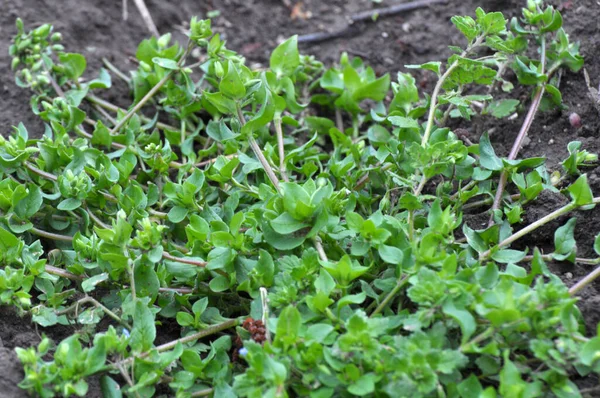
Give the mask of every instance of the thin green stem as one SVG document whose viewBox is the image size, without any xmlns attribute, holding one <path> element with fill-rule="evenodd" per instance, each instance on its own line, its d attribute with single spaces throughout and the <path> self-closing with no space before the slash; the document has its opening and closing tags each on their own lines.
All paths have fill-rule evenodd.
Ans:
<svg viewBox="0 0 600 398">
<path fill-rule="evenodd" d="M 56 314 L 58 316 L 66 314 L 78 309 L 82 304 L 90 303 L 105 312 L 108 316 L 112 318 L 122 325 L 130 329 L 131 329 L 131 325 L 124 321 L 117 315 L 102 304 L 92 297 L 87 296 L 80 299 L 74 303 L 70 306 L 60 311 L 57 311 Z"/>
<path fill-rule="evenodd" d="M 425 147 L 428 141 L 432 131 L 435 117 L 435 111 L 437 107 L 437 102 L 439 94 L 445 81 L 458 66 L 459 64 L 459 60 L 455 60 L 448 68 L 442 76 L 438 79 L 430 100 L 430 105 L 426 127 L 424 135 L 422 139 L 422 146 Z M 460 55 L 464 57 L 470 53 L 474 49 L 480 45 L 485 36 L 481 36 Z"/>
<path fill-rule="evenodd" d="M 571 295 L 575 295 L 578 293 L 587 286 L 594 281 L 600 276 L 600 267 L 598 267 L 583 278 L 569 289 L 569 294 Z"/>
<path fill-rule="evenodd" d="M 283 136 L 282 122 L 281 117 L 277 117 L 274 121 L 275 128 L 277 137 L 279 157 L 280 163 L 279 171 L 281 176 L 284 181 L 289 182 L 289 179 L 286 172 L 285 155 Z"/>
<path fill-rule="evenodd" d="M 472 346 L 492 336 L 495 331 L 495 328 L 490 326 L 483 332 L 464 344 L 463 343 L 458 350 L 463 351 Z"/>
<path fill-rule="evenodd" d="M 57 234 L 38 229 L 34 227 L 28 230 L 28 231 L 36 235 L 44 238 L 59 241 L 70 242 L 74 241 L 72 236 Z"/>
<path fill-rule="evenodd" d="M 541 218 L 529 225 L 523 228 L 502 241 L 498 243 L 498 245 L 494 248 L 501 248 L 507 246 L 538 228 L 570 212 L 579 207 L 574 203 L 572 202 Z M 491 256 L 492 250 L 490 249 L 481 254 L 479 258 L 480 261 L 485 261 Z"/>
<path fill-rule="evenodd" d="M 131 79 L 122 72 L 113 64 L 107 59 L 103 57 L 102 60 L 107 69 L 108 69 L 128 84 L 130 84 L 131 83 Z"/>
<path fill-rule="evenodd" d="M 537 87 L 537 90 L 521 128 L 514 142 L 508 157 L 509 160 L 515 160 L 526 136 L 531 127 L 542 100 L 546 85 L 543 83 Z M 491 211 L 489 223 L 489 226 L 493 225 L 494 221 L 494 211 L 500 208 L 504 191 L 508 177 L 506 170 L 502 170 Z M 546 62 L 546 47 L 545 34 L 541 39 L 541 73 L 544 73 Z"/>
<path fill-rule="evenodd" d="M 405 286 L 409 279 L 409 275 L 406 275 L 399 279 L 396 285 L 388 294 L 384 299 L 377 307 L 370 316 L 372 317 L 383 311 L 398 292 Z"/>
<path fill-rule="evenodd" d="M 165 74 L 163 78 L 132 108 L 113 128 L 110 132 L 111 135 L 114 135 L 119 132 L 122 127 L 128 122 L 130 118 L 140 110 L 162 87 L 165 84 L 169 81 L 176 71 L 177 70 L 171 70 Z M 191 50 L 192 46 L 190 41 L 188 43 L 186 51 L 178 62 L 176 66 L 181 67 L 185 61 L 188 55 Z"/>
<path fill-rule="evenodd" d="M 281 193 L 279 182 L 273 170 L 253 136 L 251 132 L 248 138 L 249 143 L 253 151 L 257 157 L 271 182 L 278 192 Z M 237 107 L 237 115 L 241 125 L 245 125 L 246 121 L 242 111 L 241 107 L 238 102 Z"/>
<path fill-rule="evenodd" d="M 207 328 L 198 332 L 176 340 L 161 345 L 156 347 L 156 351 L 161 352 L 167 351 L 174 348 L 178 344 L 185 344 L 193 341 L 198 340 L 203 338 L 237 326 L 239 323 L 238 319 L 232 319 L 224 322 Z M 120 362 L 121 365 L 127 365 L 133 361 L 135 357 L 130 357 Z M 143 358 L 149 355 L 149 353 L 143 353 L 137 357 Z"/>
</svg>

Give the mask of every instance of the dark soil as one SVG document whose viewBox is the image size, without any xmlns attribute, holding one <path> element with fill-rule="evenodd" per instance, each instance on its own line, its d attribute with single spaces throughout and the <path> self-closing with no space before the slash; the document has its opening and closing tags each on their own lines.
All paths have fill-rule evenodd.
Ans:
<svg viewBox="0 0 600 398">
<path fill-rule="evenodd" d="M 129 0 L 129 19 L 125 23 L 121 17 L 121 2 L 113 0 L 3 0 L 0 16 L 0 134 L 8 135 L 13 125 L 23 122 L 34 137 L 42 132 L 42 124 L 31 112 L 28 101 L 29 94 L 15 86 L 7 53 L 11 37 L 15 34 L 14 21 L 20 16 L 28 27 L 47 22 L 54 24 L 56 30 L 63 33 L 64 43 L 69 51 L 84 53 L 88 61 L 87 75 L 91 76 L 99 70 L 104 56 L 124 71 L 135 68 L 128 57 L 134 54 L 138 43 L 148 35 L 133 2 Z M 378 5 L 370 0 L 303 0 L 302 11 L 312 13 L 311 19 L 291 18 L 292 11 L 280 0 L 184 0 L 176 2 L 165 0 L 145 0 L 160 32 L 176 32 L 175 37 L 183 39 L 182 30 L 193 14 L 204 18 L 209 10 L 220 10 L 220 16 L 213 19 L 213 28 L 228 40 L 228 46 L 246 56 L 251 64 L 267 64 L 270 52 L 280 40 L 290 35 L 337 29 L 345 26 L 347 16 Z M 303 44 L 302 52 L 313 54 L 327 64 L 337 61 L 342 51 L 361 57 L 380 73 L 404 71 L 403 65 L 443 59 L 450 54 L 447 45 L 462 45 L 461 36 L 451 25 L 450 16 L 473 13 L 479 5 L 487 11 L 498 10 L 514 17 L 526 0 L 465 0 L 418 10 L 357 25 L 353 35 L 316 44 Z M 596 139 L 600 125 L 599 111 L 589 97 L 583 74 L 564 73 L 561 82 L 563 100 L 569 109 L 538 115 L 531 131 L 529 143 L 522 151 L 522 156 L 546 156 L 550 168 L 557 168 L 567 155 L 567 142 L 580 139 L 586 149 L 595 153 L 600 152 L 600 140 Z M 0 307 L 0 396 L 13 397 L 27 396 L 15 385 L 22 377 L 21 367 L 13 352 L 14 347 L 26 347 L 40 342 L 38 332 L 28 318 L 20 318 L 10 309 Z M 580 43 L 592 84 L 598 85 L 600 78 L 600 7 L 595 0 L 553 2 L 561 7 L 567 32 Z M 469 127 L 469 135 L 476 140 L 484 130 L 489 131 L 498 155 L 507 155 L 525 114 L 523 110 L 517 119 L 497 122 L 486 118 L 476 119 Z M 579 213 L 576 236 L 579 246 L 578 256 L 593 256 L 592 244 L 595 234 L 599 231 L 600 209 Z M 580 305 L 590 333 L 594 333 L 600 318 L 598 283 L 582 291 Z M 551 268 L 570 286 L 590 271 L 588 266 L 579 265 L 551 264 Z M 548 213 L 560 205 L 560 199 L 551 195 L 544 195 L 529 207 L 531 221 Z M 558 223 L 537 232 L 522 243 L 552 250 L 553 233 Z M 124 85 L 115 77 L 114 82 L 120 89 L 110 90 L 107 99 L 125 107 L 129 105 L 130 98 Z M 600 167 L 589 170 L 589 179 L 595 192 L 600 192 Z M 570 126 L 567 115 L 575 111 L 582 117 L 583 127 L 576 129 Z M 432 76 L 427 72 L 416 72 L 417 80 L 426 87 L 431 87 Z M 60 339 L 73 332 L 69 327 L 48 334 L 55 339 Z M 100 397 L 99 388 L 93 382 L 88 397 Z M 527 104 L 529 95 L 526 91 L 515 93 Z M 593 387 L 598 381 L 587 379 L 580 384 Z M 392 0 L 384 0 L 382 6 L 393 4 Z"/>
</svg>

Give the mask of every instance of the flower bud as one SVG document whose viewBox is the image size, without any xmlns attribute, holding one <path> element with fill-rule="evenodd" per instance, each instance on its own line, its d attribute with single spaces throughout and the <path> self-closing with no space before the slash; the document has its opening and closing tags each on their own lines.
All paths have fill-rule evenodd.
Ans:
<svg viewBox="0 0 600 398">
<path fill-rule="evenodd" d="M 58 32 L 52 34 L 51 39 L 52 42 L 56 43 L 62 40 L 62 34 Z"/>
<path fill-rule="evenodd" d="M 222 78 L 224 74 L 224 70 L 222 64 L 218 61 L 214 61 L 213 65 L 214 67 L 215 74 L 218 78 Z"/>
</svg>

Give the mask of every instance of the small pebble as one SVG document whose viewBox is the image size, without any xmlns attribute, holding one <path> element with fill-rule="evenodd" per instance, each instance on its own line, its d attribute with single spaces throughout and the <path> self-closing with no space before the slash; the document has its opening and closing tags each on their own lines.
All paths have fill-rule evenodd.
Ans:
<svg viewBox="0 0 600 398">
<path fill-rule="evenodd" d="M 382 32 L 382 34 L 381 34 L 383 38 L 388 38 L 389 36 L 390 35 L 386 32 Z"/>
<path fill-rule="evenodd" d="M 569 116 L 569 121 L 572 127 L 577 129 L 582 127 L 582 123 L 581 118 L 578 114 L 573 112 Z"/>
<path fill-rule="evenodd" d="M 571 272 L 567 272 L 566 274 L 565 272 L 565 278 L 570 280 L 571 279 L 573 278 L 573 274 Z"/>
<path fill-rule="evenodd" d="M 555 143 L 554 139 L 550 139 L 548 142 L 548 145 L 551 145 Z"/>
<path fill-rule="evenodd" d="M 525 148 L 530 145 L 531 141 L 531 139 L 528 136 L 524 137 L 524 138 L 522 142 L 522 147 Z"/>
</svg>

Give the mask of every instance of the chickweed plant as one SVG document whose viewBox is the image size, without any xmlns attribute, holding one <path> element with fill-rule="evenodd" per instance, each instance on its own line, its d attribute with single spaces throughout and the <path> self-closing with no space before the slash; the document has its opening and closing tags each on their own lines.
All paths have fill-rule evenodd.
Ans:
<svg viewBox="0 0 600 398">
<path fill-rule="evenodd" d="M 564 69 L 579 71 L 584 61 L 563 29 L 560 11 L 537 0 L 529 0 L 520 17 L 507 21 L 501 13 L 477 9 L 474 16 L 455 16 L 451 21 L 465 38 L 446 61 L 407 66 L 424 69 L 438 78 L 432 92 L 422 92 L 410 73 L 379 76 L 360 59 L 343 54 L 338 64 L 328 69 L 314 57 L 299 54 L 296 36 L 284 41 L 271 54 L 269 68 L 254 71 L 211 30 L 210 20 L 191 19 L 188 42 L 181 47 L 167 35 L 142 41 L 137 50 L 138 69 L 126 74 L 109 64 L 90 80 L 83 55 L 67 52 L 50 24 L 26 31 L 21 20 L 10 51 L 17 84 L 31 92 L 31 108 L 45 123 L 45 132 L 32 139 L 23 123 L 7 138 L 0 137 L 0 304 L 14 306 L 39 326 L 71 325 L 76 333 L 58 342 L 45 336 L 37 347 L 15 349 L 26 373 L 19 386 L 40 397 L 87 396 L 89 378 L 98 377 L 105 397 L 150 397 L 158 393 L 187 397 L 474 397 L 580 397 L 575 380 L 600 370 L 600 338 L 585 332 L 575 294 L 595 278 L 594 272 L 570 289 L 546 268 L 546 260 L 600 264 L 600 258 L 577 258 L 573 217 L 555 231 L 555 251 L 544 254 L 534 247 L 518 250 L 511 246 L 534 230 L 573 212 L 593 208 L 600 200 L 592 194 L 584 170 L 598 158 L 572 141 L 561 171 L 546 170 L 544 157 L 518 159 L 518 149 L 539 111 L 562 106 L 558 75 Z M 525 114 L 522 128 L 509 157 L 498 157 L 486 132 L 473 144 L 447 125 L 468 126 L 471 118 L 504 118 L 517 112 Z M 564 205 L 529 225 L 522 222 L 530 204 L 545 190 L 564 197 Z M 127 81 L 134 98 L 127 110 L 101 99 L 115 77 Z M 515 87 L 532 93 L 527 104 L 509 97 Z M 474 214 L 487 214 L 484 230 L 468 226 Z M 593 246 L 600 255 L 600 237 Z"/>
</svg>

